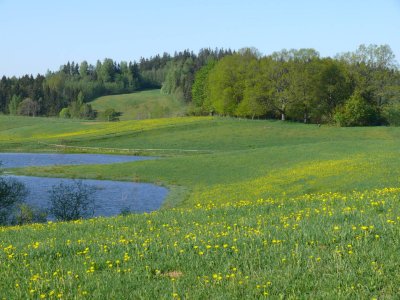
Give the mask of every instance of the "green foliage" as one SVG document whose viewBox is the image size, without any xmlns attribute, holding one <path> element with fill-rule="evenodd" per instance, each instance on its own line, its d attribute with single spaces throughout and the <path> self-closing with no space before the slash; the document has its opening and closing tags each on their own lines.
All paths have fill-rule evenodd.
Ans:
<svg viewBox="0 0 400 300">
<path fill-rule="evenodd" d="M 195 75 L 195 79 L 192 88 L 192 102 L 195 107 L 199 109 L 199 114 L 206 114 L 211 112 L 212 108 L 210 104 L 210 100 L 208 96 L 208 78 L 209 74 L 216 64 L 216 60 L 210 60 L 209 62 L 198 71 L 197 71 Z"/>
<path fill-rule="evenodd" d="M 47 212 L 42 209 L 29 205 L 25 203 L 20 203 L 19 205 L 18 203 L 18 208 L 15 214 L 14 219 L 12 222 L 14 224 L 20 225 L 38 223 L 45 223 L 47 220 Z"/>
<path fill-rule="evenodd" d="M 80 109 L 80 118 L 84 119 L 91 120 L 95 119 L 97 115 L 97 111 L 93 110 L 91 104 L 86 103 L 82 105 Z"/>
<path fill-rule="evenodd" d="M 78 96 L 76 100 L 70 103 L 69 107 L 69 111 L 72 118 L 81 118 L 81 110 L 84 104 L 84 97 L 82 92 L 79 92 Z"/>
<path fill-rule="evenodd" d="M 384 117 L 387 121 L 389 125 L 394 126 L 400 126 L 400 103 L 394 103 L 392 104 L 386 105 L 383 110 L 383 115 Z"/>
<path fill-rule="evenodd" d="M 199 99 L 203 93 L 205 99 L 209 99 L 210 105 L 221 115 L 239 116 L 243 117 L 268 116 L 278 117 L 282 120 L 287 119 L 318 122 L 330 120 L 334 109 L 343 103 L 350 96 L 353 89 L 350 78 L 346 71 L 346 66 L 336 61 L 319 59 L 318 55 L 309 49 L 276 52 L 269 57 L 260 57 L 245 51 L 241 54 L 227 56 L 220 60 L 208 75 L 207 91 L 199 93 Z"/>
<path fill-rule="evenodd" d="M 105 111 L 100 113 L 99 118 L 102 120 L 111 122 L 112 121 L 119 121 L 119 116 L 122 114 L 118 112 L 114 110 L 116 109 L 111 108 L 107 108 Z"/>
<path fill-rule="evenodd" d="M 66 108 L 64 108 L 60 111 L 59 116 L 61 118 L 67 118 L 86 119 L 91 120 L 96 118 L 97 114 L 97 113 L 94 109 L 93 111 L 91 104 L 85 103 L 84 102 L 84 96 L 82 92 L 79 92 L 78 96 L 76 100 L 70 103 L 70 105 Z"/>
<path fill-rule="evenodd" d="M 17 96 L 23 99 L 30 98 L 36 106 L 26 105 L 20 112 L 24 115 L 34 115 L 57 116 L 63 108 L 70 107 L 70 114 L 75 118 L 94 118 L 94 112 L 87 106 L 83 108 L 77 101 L 80 93 L 87 102 L 104 95 L 124 94 L 151 88 L 162 88 L 163 93 L 188 104 L 190 114 L 199 115 L 217 112 L 221 115 L 237 116 L 249 118 L 262 117 L 317 123 L 329 123 L 333 121 L 334 114 L 343 107 L 355 90 L 360 91 L 367 102 L 380 112 L 387 106 L 398 101 L 400 94 L 400 73 L 392 51 L 388 45 L 361 45 L 356 51 L 342 54 L 333 59 L 320 57 L 318 52 L 313 49 L 285 49 L 263 57 L 256 49 L 248 48 L 241 49 L 235 53 L 230 50 L 216 49 L 201 49 L 198 54 L 188 51 L 177 52 L 172 56 L 166 53 L 135 62 L 117 62 L 107 58 L 92 65 L 84 61 L 80 63 L 70 62 L 60 67 L 59 71 L 33 77 L 26 75 L 19 78 L 9 78 L 3 77 L 0 81 L 0 112 L 14 114 L 18 113 Z M 161 108 L 157 115 L 178 115 L 173 107 Z M 137 118 L 154 117 L 153 113 L 143 113 Z M 379 124 L 388 124 L 388 120 L 379 117 Z"/>
<path fill-rule="evenodd" d="M 67 119 L 72 117 L 71 116 L 70 109 L 68 108 L 64 108 L 60 111 L 59 116 L 61 118 Z"/>
<path fill-rule="evenodd" d="M 322 100 L 319 105 L 321 120 L 331 121 L 334 110 L 345 102 L 349 98 L 352 93 L 352 88 L 346 77 L 344 66 L 340 65 L 337 61 L 327 60 L 322 67 L 321 72 L 318 83 L 317 92 L 317 97 Z"/>
<path fill-rule="evenodd" d="M 320 58 L 318 53 L 314 49 L 286 50 L 275 52 L 269 56 L 263 57 L 245 49 L 237 54 L 227 56 L 220 60 L 207 76 L 204 71 L 198 72 L 199 82 L 204 81 L 204 77 L 208 77 L 206 91 L 201 90 L 205 85 L 200 85 L 195 89 L 196 99 L 193 105 L 209 102 L 209 106 L 215 109 L 218 114 L 232 116 L 249 117 L 253 118 L 258 116 L 317 123 L 330 123 L 334 120 L 343 120 L 349 116 L 342 116 L 342 111 L 347 101 L 355 90 L 359 91 L 376 112 L 374 117 L 366 117 L 371 123 L 365 124 L 363 120 L 342 121 L 347 124 L 359 124 L 372 125 L 386 123 L 380 117 L 378 113 L 384 105 L 394 101 L 400 94 L 398 87 L 400 83 L 400 74 L 394 65 L 392 53 L 388 47 L 369 46 L 360 48 L 354 58 L 348 59 L 340 59 Z M 354 104 L 350 103 L 346 110 L 351 110 Z M 254 59 L 249 64 L 249 58 Z"/>
<path fill-rule="evenodd" d="M 335 117 L 337 123 L 341 126 L 364 126 L 371 125 L 377 122 L 378 117 L 376 111 L 373 106 L 368 103 L 362 96 L 360 92 L 356 91 L 345 104 L 341 111 L 336 112 Z"/>
<path fill-rule="evenodd" d="M 250 117 L 252 118 L 260 116 L 264 116 L 269 109 L 268 96 L 263 93 L 262 92 L 265 86 L 265 77 L 263 76 L 261 71 L 262 63 L 258 61 L 253 61 L 250 67 L 254 71 L 249 74 L 246 82 L 243 96 L 243 100 L 239 104 L 234 114 L 240 117 Z"/>
<path fill-rule="evenodd" d="M 191 89 L 193 81 L 194 73 L 194 68 L 195 66 L 194 59 L 190 56 L 185 59 L 176 61 L 172 61 L 167 65 L 168 71 L 166 75 L 165 81 L 163 83 L 161 91 L 164 93 L 173 95 L 177 98 L 181 100 L 187 99 L 189 102 L 191 99 Z"/>
<path fill-rule="evenodd" d="M 12 115 L 17 115 L 18 113 L 18 107 L 21 101 L 22 101 L 21 97 L 17 96 L 18 95 L 13 95 L 11 100 L 8 106 L 9 113 Z"/>
<path fill-rule="evenodd" d="M 221 59 L 211 71 L 209 74 L 209 82 L 208 80 L 210 102 L 217 113 L 223 115 L 234 115 L 239 103 L 243 100 L 245 84 L 247 76 L 248 68 L 247 68 L 256 58 L 251 55 L 246 55 L 234 54 L 236 55 L 227 56 Z"/>
</svg>

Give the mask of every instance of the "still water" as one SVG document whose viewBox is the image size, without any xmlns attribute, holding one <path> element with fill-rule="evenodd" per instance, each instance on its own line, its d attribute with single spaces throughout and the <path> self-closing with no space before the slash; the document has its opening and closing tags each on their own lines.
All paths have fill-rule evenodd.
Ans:
<svg viewBox="0 0 400 300">
<path fill-rule="evenodd" d="M 125 210 L 136 212 L 149 212 L 159 209 L 168 193 L 168 189 L 152 184 L 114 181 L 100 180 L 90 180 L 86 179 L 82 182 L 93 187 L 94 187 L 95 209 L 94 216 L 109 216 L 116 215 Z M 64 165 L 95 164 L 105 164 L 152 159 L 149 157 L 142 157 L 115 155 L 77 154 L 45 154 L 23 153 L 0 153 L 0 160 L 4 168 L 9 168 L 33 166 Z M 62 182 L 67 183 L 72 183 L 73 179 L 50 178 L 23 176 L 12 176 L 25 184 L 29 191 L 26 201 L 28 203 L 44 209 L 49 207 L 49 191 L 54 186 Z"/>
<path fill-rule="evenodd" d="M 153 159 L 152 157 L 117 155 L 86 154 L 63 154 L 53 153 L 47 154 L 37 153 L 0 153 L 0 160 L 3 168 L 13 168 L 35 166 L 64 165 L 98 164 L 108 164 L 126 162 L 144 160 Z"/>
</svg>

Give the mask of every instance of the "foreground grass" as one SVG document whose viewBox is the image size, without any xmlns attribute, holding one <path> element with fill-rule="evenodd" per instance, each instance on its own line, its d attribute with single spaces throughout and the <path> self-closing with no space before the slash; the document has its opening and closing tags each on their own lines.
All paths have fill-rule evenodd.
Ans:
<svg viewBox="0 0 400 300">
<path fill-rule="evenodd" d="M 104 111 L 107 109 L 112 108 L 121 113 L 120 120 L 136 120 L 154 118 L 174 117 L 184 115 L 185 111 L 184 104 L 171 95 L 162 94 L 159 90 L 150 90 L 148 91 L 144 91 L 127 94 L 102 96 L 94 100 L 90 103 L 95 110 Z"/>
<path fill-rule="evenodd" d="M 297 298 L 326 299 L 395 299 L 399 294 L 398 252 L 400 245 L 400 207 L 398 202 L 400 189 L 383 189 L 374 191 L 343 194 L 331 193 L 304 196 L 286 200 L 272 199 L 226 203 L 217 205 L 213 203 L 199 203 L 188 209 L 165 210 L 148 214 L 62 223 L 1 228 L 0 257 L 1 270 L 0 293 L 5 299 L 74 299 L 79 298 L 102 299 L 206 299 L 259 299 L 265 297 L 292 299 Z"/>
</svg>

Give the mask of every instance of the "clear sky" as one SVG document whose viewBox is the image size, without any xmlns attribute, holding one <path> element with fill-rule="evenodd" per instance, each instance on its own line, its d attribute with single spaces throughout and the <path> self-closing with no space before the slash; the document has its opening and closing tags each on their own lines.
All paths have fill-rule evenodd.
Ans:
<svg viewBox="0 0 400 300">
<path fill-rule="evenodd" d="M 58 70 L 60 65 L 69 61 L 80 62 L 84 59 L 93 64 L 99 59 L 110 58 L 118 61 L 125 60 L 137 60 L 141 57 L 149 57 L 159 53 L 188 49 L 195 51 L 205 47 L 231 48 L 236 50 L 245 47 L 255 47 L 264 55 L 286 48 L 314 48 L 323 56 L 332 56 L 343 51 L 353 51 L 361 44 L 389 44 L 400 62 L 400 0 L 201 0 L 158 0 L 115 0 L 111 1 L 91 0 L 0 0 L 0 75 L 11 76 L 15 75 L 44 73 L 48 70 Z"/>
</svg>

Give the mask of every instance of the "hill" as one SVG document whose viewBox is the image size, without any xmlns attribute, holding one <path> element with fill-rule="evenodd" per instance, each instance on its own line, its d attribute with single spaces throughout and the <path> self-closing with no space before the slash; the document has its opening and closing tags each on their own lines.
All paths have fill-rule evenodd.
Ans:
<svg viewBox="0 0 400 300">
<path fill-rule="evenodd" d="M 147 91 L 143 91 L 127 94 L 103 96 L 91 101 L 90 103 L 94 109 L 100 112 L 110 108 L 121 113 L 120 120 L 137 120 L 153 118 L 159 118 L 180 116 L 184 114 L 185 108 L 184 104 L 171 95 L 162 94 L 159 90 L 149 90 Z"/>
</svg>

